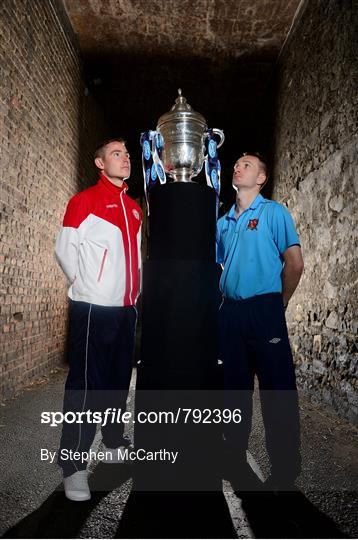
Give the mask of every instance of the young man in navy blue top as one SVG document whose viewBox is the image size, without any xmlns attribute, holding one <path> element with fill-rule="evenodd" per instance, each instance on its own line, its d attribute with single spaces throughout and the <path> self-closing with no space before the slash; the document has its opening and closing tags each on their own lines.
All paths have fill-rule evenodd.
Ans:
<svg viewBox="0 0 358 540">
<path fill-rule="evenodd" d="M 234 165 L 233 186 L 237 193 L 236 202 L 227 214 L 217 221 L 217 257 L 223 268 L 220 285 L 224 297 L 219 316 L 220 324 L 221 355 L 224 365 L 226 407 L 241 409 L 242 422 L 225 425 L 225 462 L 230 468 L 230 478 L 236 490 L 249 491 L 257 489 L 259 481 L 245 459 L 251 427 L 252 401 L 255 374 L 258 378 L 267 449 L 271 464 L 271 475 L 266 485 L 275 490 L 290 490 L 301 470 L 298 402 L 294 368 L 285 319 L 285 309 L 299 282 L 303 269 L 303 262 L 300 244 L 292 218 L 286 208 L 276 202 L 263 198 L 260 191 L 267 180 L 267 166 L 261 155 L 252 153 L 243 155 Z"/>
</svg>

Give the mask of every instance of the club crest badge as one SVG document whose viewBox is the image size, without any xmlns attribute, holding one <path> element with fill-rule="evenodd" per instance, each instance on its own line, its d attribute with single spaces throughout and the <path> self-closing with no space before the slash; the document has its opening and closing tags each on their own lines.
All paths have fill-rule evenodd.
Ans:
<svg viewBox="0 0 358 540">
<path fill-rule="evenodd" d="M 252 230 L 257 230 L 257 226 L 259 222 L 259 220 L 257 219 L 252 219 L 248 221 L 247 229 Z"/>
<path fill-rule="evenodd" d="M 134 216 L 137 220 L 140 220 L 140 216 L 139 212 L 135 209 L 133 209 L 132 212 Z"/>
<path fill-rule="evenodd" d="M 150 161 L 151 153 L 150 145 L 149 141 L 145 140 L 143 144 L 143 151 L 144 159 L 148 161 L 149 159 Z"/>
<path fill-rule="evenodd" d="M 156 180 L 157 176 L 157 170 L 155 164 L 156 163 L 153 163 L 151 169 L 151 180 L 154 182 Z"/>
<path fill-rule="evenodd" d="M 210 157 L 214 159 L 216 156 L 217 149 L 217 145 L 215 141 L 216 140 L 211 139 L 209 142 L 208 147 L 208 153 Z"/>
</svg>

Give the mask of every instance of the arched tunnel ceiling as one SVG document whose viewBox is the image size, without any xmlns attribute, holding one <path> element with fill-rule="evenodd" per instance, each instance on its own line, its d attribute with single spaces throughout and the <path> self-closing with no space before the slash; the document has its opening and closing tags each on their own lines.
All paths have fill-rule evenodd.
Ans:
<svg viewBox="0 0 358 540">
<path fill-rule="evenodd" d="M 126 53 L 138 55 L 153 56 L 166 52 L 169 56 L 186 56 L 221 60 L 225 58 L 238 58 L 244 55 L 258 57 L 272 61 L 278 54 L 289 30 L 300 0 L 104 0 L 64 0 L 64 5 L 73 28 L 78 37 L 81 49 L 85 55 L 98 52 L 107 53 Z"/>
<path fill-rule="evenodd" d="M 204 115 L 209 126 L 223 129 L 227 138 L 220 152 L 224 180 L 222 187 L 231 196 L 231 177 L 232 163 L 238 153 L 250 149 L 264 151 L 271 138 L 271 120 L 265 117 L 273 108 L 267 101 L 267 89 L 270 76 L 297 12 L 301 10 L 303 0 L 82 0 L 62 0 L 72 28 L 76 35 L 85 64 L 86 83 L 90 93 L 103 105 L 111 136 L 125 135 L 132 155 L 134 178 L 132 185 L 138 191 L 142 190 L 139 138 L 141 132 L 147 129 L 155 129 L 157 119 L 171 107 L 180 87 L 191 106 Z"/>
</svg>

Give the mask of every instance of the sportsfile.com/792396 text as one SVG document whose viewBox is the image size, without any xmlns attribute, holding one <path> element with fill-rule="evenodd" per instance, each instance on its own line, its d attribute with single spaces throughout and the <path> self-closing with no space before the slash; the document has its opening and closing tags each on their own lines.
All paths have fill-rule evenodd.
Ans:
<svg viewBox="0 0 358 540">
<path fill-rule="evenodd" d="M 114 408 L 109 408 L 104 411 L 93 411 L 89 410 L 81 412 L 77 412 L 69 411 L 65 413 L 58 411 L 45 411 L 41 413 L 41 423 L 55 427 L 63 423 L 90 423 L 101 424 L 103 427 L 109 423 L 119 423 L 128 424 L 137 422 L 141 424 L 186 424 L 190 423 L 199 424 L 219 424 L 240 423 L 242 418 L 240 409 L 201 408 L 191 408 L 179 407 L 173 411 L 139 411 L 134 415 L 132 412 Z"/>
</svg>

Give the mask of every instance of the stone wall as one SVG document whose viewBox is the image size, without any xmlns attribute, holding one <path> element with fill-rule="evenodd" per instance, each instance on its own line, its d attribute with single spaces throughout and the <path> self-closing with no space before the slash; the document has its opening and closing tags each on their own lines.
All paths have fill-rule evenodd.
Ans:
<svg viewBox="0 0 358 540">
<path fill-rule="evenodd" d="M 92 161 L 93 148 L 104 132 L 99 108 L 84 87 L 81 63 L 76 44 L 59 5 L 53 0 L 2 0 L 0 8 L 0 46 L 1 66 L 0 89 L 0 164 L 1 176 L 0 195 L 1 213 L 0 236 L 0 271 L 2 275 L 0 297 L 1 397 L 10 397 L 26 384 L 45 374 L 61 361 L 65 344 L 67 313 L 66 282 L 54 258 L 54 244 L 68 198 L 86 184 L 82 180 L 93 181 L 96 174 Z"/>
<path fill-rule="evenodd" d="M 338 411 L 352 421 L 356 421 L 358 416 L 357 385 L 357 288 L 357 150 L 358 146 L 357 127 L 357 106 L 358 66 L 356 58 L 357 12 L 350 0 L 316 0 L 306 2 L 282 53 L 276 72 L 277 92 L 274 184 L 274 198 L 286 204 L 294 216 L 301 238 L 305 263 L 304 275 L 287 311 L 299 383 L 305 389 L 334 406 Z"/>
</svg>

